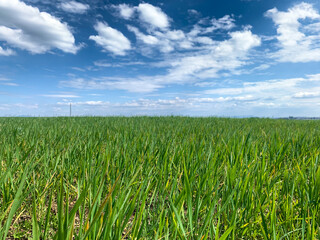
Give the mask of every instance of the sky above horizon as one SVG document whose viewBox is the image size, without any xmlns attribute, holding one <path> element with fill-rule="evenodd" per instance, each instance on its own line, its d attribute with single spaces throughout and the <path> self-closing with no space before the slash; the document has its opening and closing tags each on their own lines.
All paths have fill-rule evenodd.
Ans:
<svg viewBox="0 0 320 240">
<path fill-rule="evenodd" d="M 269 117 L 308 116 L 320 117 L 320 2 L 316 0 L 306 1 L 278 0 L 249 0 L 211 1 L 207 0 L 145 1 L 119 1 L 84 0 L 71 1 L 30 0 L 0 0 L 0 116 L 64 116 L 69 114 L 69 106 L 71 102 L 73 115 L 171 115 L 244 117 L 248 116 Z"/>
</svg>

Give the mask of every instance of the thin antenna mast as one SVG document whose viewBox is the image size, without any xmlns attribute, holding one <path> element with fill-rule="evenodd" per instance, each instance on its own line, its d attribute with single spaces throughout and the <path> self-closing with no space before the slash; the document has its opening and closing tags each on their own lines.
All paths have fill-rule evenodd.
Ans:
<svg viewBox="0 0 320 240">
<path fill-rule="evenodd" d="M 70 103 L 70 118 L 72 114 L 71 102 Z"/>
</svg>

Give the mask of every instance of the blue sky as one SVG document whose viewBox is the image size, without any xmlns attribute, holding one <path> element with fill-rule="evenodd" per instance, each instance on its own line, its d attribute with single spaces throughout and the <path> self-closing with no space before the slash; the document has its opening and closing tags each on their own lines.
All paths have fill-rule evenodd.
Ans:
<svg viewBox="0 0 320 240">
<path fill-rule="evenodd" d="M 0 116 L 63 116 L 69 114 L 69 106 L 72 102 L 73 115 L 172 115 L 209 116 L 248 116 L 271 117 L 302 116 L 320 116 L 320 1 L 263 0 L 197 1 L 187 0 L 165 1 L 103 1 L 99 0 L 65 1 L 35 0 L 1 0 L 0 5 Z"/>
</svg>

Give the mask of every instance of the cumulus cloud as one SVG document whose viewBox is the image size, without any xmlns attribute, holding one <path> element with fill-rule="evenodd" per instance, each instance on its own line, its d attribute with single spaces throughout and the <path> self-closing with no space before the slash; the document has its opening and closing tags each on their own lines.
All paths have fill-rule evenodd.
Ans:
<svg viewBox="0 0 320 240">
<path fill-rule="evenodd" d="M 0 2 L 0 41 L 5 41 L 8 45 L 29 51 L 34 54 L 38 54 L 47 52 L 52 49 L 56 48 L 68 53 L 76 53 L 79 49 L 79 47 L 75 45 L 75 40 L 67 24 L 62 22 L 53 16 L 45 12 L 40 12 L 38 8 L 27 5 L 25 3 L 18 0 L 4 0 Z"/>
<path fill-rule="evenodd" d="M 220 43 L 205 54 L 199 54 L 195 56 L 187 56 L 164 62 L 170 65 L 170 70 L 165 75 L 145 76 L 138 76 L 134 78 L 124 77 L 106 77 L 86 79 L 78 78 L 60 82 L 60 86 L 81 89 L 117 89 L 132 92 L 138 92 L 142 93 L 153 92 L 170 84 L 177 84 L 194 83 L 198 81 L 210 77 L 219 77 L 219 71 L 230 71 L 239 67 L 245 64 L 245 60 L 249 51 L 260 44 L 260 39 L 249 30 L 244 30 L 242 31 L 230 33 L 231 38 Z"/>
<path fill-rule="evenodd" d="M 127 4 L 113 5 L 114 8 L 118 10 L 120 17 L 121 17 L 128 20 L 129 19 L 133 17 L 136 12 L 140 20 L 147 28 L 158 29 L 164 30 L 170 26 L 170 19 L 161 9 L 161 8 L 154 6 L 148 3 L 141 3 L 137 6 L 131 6 Z"/>
<path fill-rule="evenodd" d="M 172 29 L 170 25 L 171 20 L 160 8 L 147 3 L 142 3 L 137 6 L 130 6 L 126 4 L 113 5 L 119 12 L 120 17 L 127 19 L 131 19 L 137 15 L 145 30 L 140 29 L 136 26 L 128 25 L 128 30 L 134 33 L 139 43 L 137 49 L 142 55 L 151 56 L 155 54 L 161 53 L 165 54 L 177 51 L 183 51 L 188 50 L 192 51 L 201 48 L 205 48 L 209 45 L 213 46 L 215 42 L 211 37 L 205 36 L 217 30 L 228 31 L 235 27 L 235 19 L 230 15 L 226 15 L 218 19 L 214 18 L 203 18 L 199 20 L 197 24 L 194 25 L 190 32 L 185 32 L 178 29 Z"/>
<path fill-rule="evenodd" d="M 206 28 L 202 28 L 197 25 L 189 32 L 186 33 L 181 30 L 174 30 L 168 29 L 160 31 L 153 29 L 149 29 L 147 34 L 142 33 L 138 28 L 129 25 L 128 30 L 134 33 L 137 39 L 143 44 L 141 50 L 142 54 L 148 54 L 154 52 L 156 49 L 162 53 L 168 53 L 172 52 L 176 50 L 180 51 L 189 50 L 200 50 L 197 48 L 206 48 L 211 45 L 212 46 L 216 42 L 209 37 L 204 35 L 214 30 L 211 26 Z M 222 26 L 221 26 L 220 30 L 228 30 Z"/>
<path fill-rule="evenodd" d="M 126 54 L 126 50 L 127 51 L 131 49 L 131 44 L 129 40 L 119 31 L 118 30 L 111 27 L 106 23 L 100 22 L 98 22 L 94 27 L 98 34 L 99 35 L 91 36 L 90 35 L 89 39 L 93 40 L 107 51 L 112 52 L 113 54 L 122 56 Z"/>
<path fill-rule="evenodd" d="M 168 16 L 159 8 L 147 3 L 141 3 L 136 8 L 139 13 L 139 16 L 140 20 L 147 24 L 151 24 L 154 27 L 162 29 L 169 27 L 170 23 Z"/>
<path fill-rule="evenodd" d="M 147 54 L 152 53 L 155 51 L 159 51 L 162 53 L 168 53 L 175 50 L 192 49 L 193 43 L 199 41 L 198 37 L 193 39 L 187 37 L 183 31 L 179 30 L 155 31 L 153 31 L 149 34 L 145 34 L 141 32 L 138 28 L 128 25 L 128 30 L 134 33 L 136 37 L 140 44 L 142 54 Z"/>
<path fill-rule="evenodd" d="M 65 11 L 68 12 L 72 13 L 81 14 L 85 13 L 91 7 L 87 4 L 85 4 L 78 2 L 74 1 L 71 1 L 67 2 L 63 2 L 60 4 L 60 8 Z"/>
<path fill-rule="evenodd" d="M 317 29 L 313 27 L 318 26 L 320 19 L 319 13 L 315 10 L 311 4 L 302 2 L 290 8 L 286 12 L 280 11 L 276 8 L 271 9 L 266 12 L 266 16 L 271 18 L 277 27 L 277 38 L 280 48 L 278 52 L 271 55 L 281 62 L 295 62 L 293 63 L 301 62 L 320 61 L 320 31 L 316 31 L 311 34 L 310 28 Z M 301 23 L 301 21 L 307 19 L 317 22 L 307 23 Z"/>
<path fill-rule="evenodd" d="M 261 44 L 260 38 L 247 29 L 239 31 L 231 32 L 229 38 L 224 41 L 217 42 L 203 50 L 199 50 L 188 53 L 183 53 L 180 55 L 173 54 L 172 58 L 165 59 L 159 66 L 168 68 L 166 73 L 152 76 L 144 75 L 133 77 L 104 77 L 87 79 L 81 78 L 76 78 L 60 82 L 61 86 L 82 89 L 117 89 L 132 92 L 138 92 L 142 93 L 153 92 L 168 85 L 177 84 L 192 84 L 207 78 L 216 78 L 220 76 L 221 72 L 227 72 L 231 73 L 238 68 L 247 64 L 246 61 L 249 57 L 250 51 Z M 152 43 L 153 39 L 142 33 L 135 27 L 129 26 L 128 28 L 135 33 L 140 40 L 147 44 L 159 44 L 156 40 Z M 171 34 L 170 39 L 184 39 L 186 35 L 181 31 L 167 31 L 166 35 Z M 99 63 L 98 66 L 111 67 L 110 63 Z"/>
<path fill-rule="evenodd" d="M 142 3 L 137 6 L 132 6 L 125 4 L 111 6 L 119 11 L 119 16 L 128 20 L 138 15 L 140 21 L 144 23 L 143 27 L 127 25 L 128 30 L 134 33 L 138 43 L 134 49 L 138 51 L 143 55 L 149 57 L 155 57 L 162 60 L 153 63 L 153 67 L 160 67 L 165 71 L 156 75 L 141 75 L 132 77 L 122 76 L 98 76 L 95 78 L 83 78 L 74 76 L 69 80 L 60 81 L 60 86 L 81 89 L 117 89 L 132 92 L 147 93 L 154 92 L 169 85 L 180 84 L 196 84 L 206 79 L 211 79 L 234 74 L 239 74 L 239 68 L 251 63 L 250 60 L 252 49 L 260 45 L 261 41 L 260 37 L 253 33 L 250 27 L 242 27 L 242 29 L 237 31 L 231 31 L 235 26 L 235 19 L 230 15 L 226 15 L 221 18 L 208 18 L 202 19 L 189 31 L 185 31 L 178 29 L 173 29 L 170 25 L 170 18 L 159 8 L 146 3 Z M 98 22 L 94 27 L 99 34 L 88 37 L 106 50 L 116 55 L 124 56 L 128 51 L 132 49 L 131 42 L 119 31 L 111 27 L 106 22 Z M 95 66 L 100 67 L 112 67 L 123 66 L 123 64 L 118 65 L 108 62 L 94 62 Z M 225 40 L 215 40 L 211 32 L 220 30 L 219 35 L 224 34 Z M 266 69 L 267 65 L 261 67 L 261 69 Z"/>
<path fill-rule="evenodd" d="M 117 9 L 121 17 L 127 20 L 131 18 L 133 15 L 135 11 L 135 8 L 132 7 L 127 4 L 122 4 L 118 5 L 113 5 L 114 8 Z"/>
<path fill-rule="evenodd" d="M 209 19 L 206 18 L 199 21 L 199 24 L 196 26 L 200 26 L 201 29 L 201 34 L 211 33 L 212 32 L 218 30 L 229 30 L 235 27 L 235 20 L 232 16 L 228 15 L 226 15 L 218 19 L 215 18 Z M 208 25 L 206 26 L 201 26 L 202 25 Z"/>
<path fill-rule="evenodd" d="M 198 23 L 194 25 L 192 29 L 187 35 L 193 38 L 207 34 L 211 33 L 215 31 L 228 31 L 236 27 L 234 17 L 229 15 L 226 15 L 218 19 L 214 18 L 203 18 L 198 21 Z"/>
<path fill-rule="evenodd" d="M 139 29 L 135 27 L 129 25 L 128 28 L 128 30 L 134 33 L 138 39 L 142 41 L 143 43 L 151 45 L 154 45 L 159 43 L 159 39 L 154 36 L 150 35 L 148 35 L 141 33 Z"/>
<path fill-rule="evenodd" d="M 260 38 L 249 30 L 243 30 L 230 33 L 230 38 L 215 45 L 209 48 L 203 53 L 199 52 L 195 55 L 188 56 L 169 62 L 172 67 L 169 72 L 170 73 L 164 77 L 170 81 L 175 82 L 196 81 L 200 79 L 210 78 L 214 78 L 218 77 L 220 71 L 231 71 L 246 64 L 245 60 L 246 60 L 251 49 L 260 45 L 261 43 Z"/>
<path fill-rule="evenodd" d="M 15 55 L 15 52 L 11 49 L 3 49 L 0 45 L 0 56 L 10 56 Z"/>
<path fill-rule="evenodd" d="M 217 19 L 213 18 L 205 18 L 201 19 L 198 23 L 194 25 L 191 31 L 187 32 L 177 29 L 171 29 L 170 25 L 166 28 L 161 29 L 157 28 L 152 25 L 146 29 L 147 34 L 135 26 L 128 25 L 128 30 L 134 33 L 139 43 L 140 43 L 138 48 L 141 52 L 141 54 L 149 56 L 156 52 L 165 54 L 176 51 L 183 51 L 187 50 L 192 51 L 201 49 L 205 49 L 215 44 L 215 42 L 210 36 L 205 36 L 217 30 L 224 31 L 228 31 L 235 27 L 234 21 L 235 21 L 233 17 L 229 15 L 226 15 L 221 18 Z"/>
</svg>

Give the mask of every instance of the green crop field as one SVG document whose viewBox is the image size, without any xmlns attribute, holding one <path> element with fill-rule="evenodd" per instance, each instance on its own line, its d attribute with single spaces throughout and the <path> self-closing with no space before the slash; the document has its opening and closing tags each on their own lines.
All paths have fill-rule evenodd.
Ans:
<svg viewBox="0 0 320 240">
<path fill-rule="evenodd" d="M 320 121 L 286 120 L 168 117 L 77 117 L 73 118 L 0 118 L 0 239 L 170 239 L 320 239 Z"/>
</svg>

